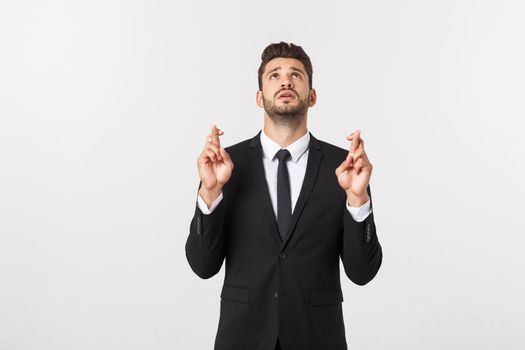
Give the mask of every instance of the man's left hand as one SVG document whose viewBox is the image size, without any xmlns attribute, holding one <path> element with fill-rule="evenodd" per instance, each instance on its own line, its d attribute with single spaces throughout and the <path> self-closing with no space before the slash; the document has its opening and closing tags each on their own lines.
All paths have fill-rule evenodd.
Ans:
<svg viewBox="0 0 525 350">
<path fill-rule="evenodd" d="M 335 171 L 339 184 L 345 191 L 347 195 L 348 204 L 353 207 L 359 207 L 369 200 L 367 189 L 372 171 L 372 165 L 369 160 L 364 149 L 364 142 L 360 135 L 361 133 L 359 129 L 347 136 L 347 140 L 352 141 L 347 157 Z"/>
</svg>

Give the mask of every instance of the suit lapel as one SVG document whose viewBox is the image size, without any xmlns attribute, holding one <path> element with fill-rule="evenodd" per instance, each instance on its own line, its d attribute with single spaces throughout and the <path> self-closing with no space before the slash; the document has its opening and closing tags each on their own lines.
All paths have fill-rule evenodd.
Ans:
<svg viewBox="0 0 525 350">
<path fill-rule="evenodd" d="M 260 132 L 250 141 L 250 147 L 253 154 L 250 158 L 251 166 L 250 165 L 252 171 L 254 184 L 259 194 L 258 198 L 261 202 L 264 209 L 263 210 L 272 228 L 274 238 L 279 246 L 283 243 L 282 242 L 273 208 L 268 190 L 268 187 L 266 179 L 262 157 L 262 147 L 260 141 Z"/>
<path fill-rule="evenodd" d="M 317 179 L 319 169 L 323 153 L 321 149 L 319 141 L 310 133 L 310 140 L 307 165 L 305 175 L 299 196 L 293 212 L 291 222 L 285 239 L 281 246 L 281 251 L 283 250 L 293 234 L 296 225 L 312 191 L 312 190 Z"/>
</svg>

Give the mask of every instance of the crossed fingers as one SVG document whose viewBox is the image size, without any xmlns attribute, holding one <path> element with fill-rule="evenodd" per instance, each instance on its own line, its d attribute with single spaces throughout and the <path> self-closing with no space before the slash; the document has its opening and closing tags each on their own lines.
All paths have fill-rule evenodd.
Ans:
<svg viewBox="0 0 525 350">
<path fill-rule="evenodd" d="M 361 137 L 361 130 L 356 130 L 356 131 L 347 136 L 347 140 L 351 141 L 351 144 L 347 158 L 353 166 L 355 170 L 359 173 L 363 167 L 371 166 L 364 148 L 364 141 Z"/>
<path fill-rule="evenodd" d="M 204 152 L 212 162 L 218 161 L 222 160 L 220 149 L 221 149 L 219 136 L 223 135 L 225 133 L 219 129 L 214 125 L 213 125 L 210 132 L 207 136 Z"/>
</svg>

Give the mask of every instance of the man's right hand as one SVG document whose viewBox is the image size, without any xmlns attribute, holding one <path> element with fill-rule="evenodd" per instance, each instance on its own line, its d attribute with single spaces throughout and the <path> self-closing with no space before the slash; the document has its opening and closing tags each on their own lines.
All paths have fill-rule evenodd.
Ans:
<svg viewBox="0 0 525 350">
<path fill-rule="evenodd" d="M 230 178 L 234 165 L 229 155 L 220 144 L 219 136 L 225 134 L 213 124 L 211 129 L 211 133 L 207 135 L 206 143 L 204 148 L 197 161 L 199 176 L 202 183 L 199 194 L 209 207 L 218 198 L 222 191 L 222 187 Z"/>
</svg>

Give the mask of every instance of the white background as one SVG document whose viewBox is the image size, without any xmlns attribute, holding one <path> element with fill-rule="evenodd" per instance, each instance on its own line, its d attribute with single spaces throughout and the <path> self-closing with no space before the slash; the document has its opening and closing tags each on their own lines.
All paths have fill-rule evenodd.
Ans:
<svg viewBox="0 0 525 350">
<path fill-rule="evenodd" d="M 342 274 L 346 331 L 350 349 L 523 349 L 525 345 L 524 221 L 525 133 L 525 6 L 522 1 L 381 1 L 84 1 L 0 1 L 0 349 L 211 349 L 217 328 L 223 271 L 210 280 L 200 280 L 190 269 L 183 251 L 194 209 L 198 181 L 196 162 L 210 125 L 215 122 L 226 132 L 221 141 L 227 146 L 254 136 L 261 129 L 263 111 L 255 106 L 256 74 L 263 48 L 271 42 L 286 41 L 302 45 L 313 61 L 318 103 L 309 113 L 309 130 L 318 138 L 346 148 L 345 134 L 360 128 L 374 169 L 371 182 L 376 223 L 384 254 L 383 265 L 375 280 L 362 288 L 353 284 Z"/>
</svg>

